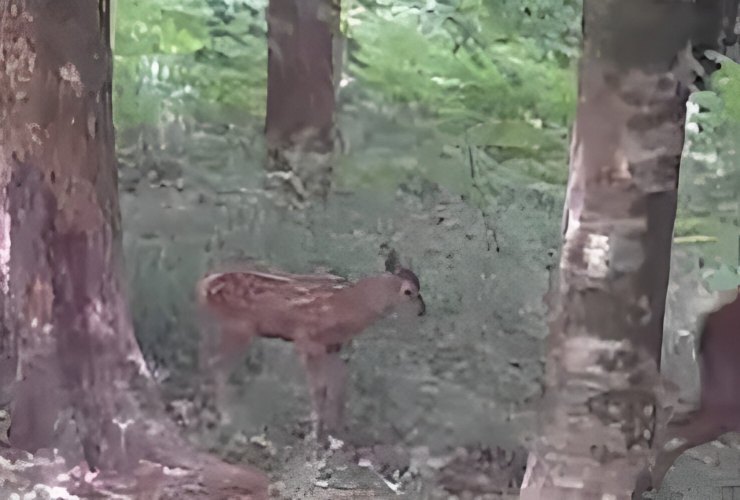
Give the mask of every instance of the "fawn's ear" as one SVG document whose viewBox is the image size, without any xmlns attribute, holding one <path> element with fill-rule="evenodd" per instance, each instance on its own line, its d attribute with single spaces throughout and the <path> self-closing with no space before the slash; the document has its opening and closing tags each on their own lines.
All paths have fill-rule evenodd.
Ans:
<svg viewBox="0 0 740 500">
<path fill-rule="evenodd" d="M 398 254 L 395 249 L 391 249 L 389 252 L 387 257 L 385 261 L 385 268 L 386 272 L 395 273 L 399 272 L 397 271 L 401 269 L 400 260 Z"/>
</svg>

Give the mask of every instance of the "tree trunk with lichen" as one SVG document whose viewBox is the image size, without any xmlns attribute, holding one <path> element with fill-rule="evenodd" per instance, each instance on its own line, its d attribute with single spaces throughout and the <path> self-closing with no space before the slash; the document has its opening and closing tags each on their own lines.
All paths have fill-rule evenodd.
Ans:
<svg viewBox="0 0 740 500">
<path fill-rule="evenodd" d="M 63 7 L 53 0 L 0 0 L 0 95 L 0 124 L 0 281 L 3 312 L 2 375 L 14 374 L 8 393 L 11 404 L 10 445 L 32 453 L 45 449 L 56 450 L 68 464 L 84 460 L 91 469 L 125 474 L 141 467 L 142 459 L 201 470 L 212 462 L 187 453 L 187 447 L 166 417 L 136 341 L 123 288 L 121 230 L 114 152 L 111 94 L 112 59 L 109 44 L 109 2 L 105 0 L 65 0 Z M 255 486 L 264 489 L 264 479 L 249 470 L 241 471 Z"/>
<path fill-rule="evenodd" d="M 638 477 L 650 459 L 659 405 L 658 394 L 663 320 L 677 192 L 678 171 L 684 140 L 685 105 L 700 66 L 692 56 L 691 47 L 715 47 L 719 38 L 722 0 L 695 2 L 644 0 L 585 0 L 584 5 L 584 49 L 580 67 L 579 100 L 572 141 L 559 285 L 552 313 L 540 439 L 533 448 L 521 493 L 521 499 L 630 499 Z"/>
<path fill-rule="evenodd" d="M 336 85 L 341 47 L 339 32 L 339 3 L 335 0 L 270 0 L 267 13 L 268 29 L 268 78 L 265 132 L 267 147 L 268 186 L 277 186 L 285 189 L 294 203 L 299 205 L 314 197 L 325 197 L 330 189 L 334 161 Z"/>
</svg>

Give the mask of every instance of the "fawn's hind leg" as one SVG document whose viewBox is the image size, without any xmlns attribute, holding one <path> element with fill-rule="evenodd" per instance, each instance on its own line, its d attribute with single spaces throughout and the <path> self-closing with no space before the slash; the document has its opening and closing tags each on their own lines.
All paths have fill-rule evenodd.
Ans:
<svg viewBox="0 0 740 500">
<path fill-rule="evenodd" d="M 331 435 L 336 436 L 342 429 L 346 395 L 346 387 L 348 371 L 346 363 L 340 356 L 340 346 L 322 347 L 321 349 L 299 352 L 306 372 L 306 378 L 315 417 L 315 431 L 318 439 L 323 442 Z"/>
</svg>

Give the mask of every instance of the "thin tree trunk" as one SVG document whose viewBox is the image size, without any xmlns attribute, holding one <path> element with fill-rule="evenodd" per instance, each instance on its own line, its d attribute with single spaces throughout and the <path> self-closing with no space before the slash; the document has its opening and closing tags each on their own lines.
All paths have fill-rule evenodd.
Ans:
<svg viewBox="0 0 740 500">
<path fill-rule="evenodd" d="M 334 160 L 336 53 L 342 46 L 335 42 L 339 36 L 339 3 L 335 0 L 270 0 L 267 14 L 268 24 L 268 87 L 265 132 L 268 152 L 267 167 L 270 177 L 277 185 L 286 187 L 294 200 L 300 203 L 314 196 L 325 197 L 330 188 Z"/>
<path fill-rule="evenodd" d="M 15 373 L 12 391 L 10 445 L 33 453 L 42 448 L 57 449 L 69 464 L 84 458 L 90 468 L 124 473 L 141 466 L 141 459 L 199 469 L 215 463 L 193 454 L 164 415 L 158 393 L 137 344 L 123 288 L 121 230 L 115 164 L 111 96 L 111 64 L 108 0 L 65 0 L 63 6 L 55 0 L 0 0 L 0 106 L 0 280 L 3 311 L 2 374 Z M 264 477 L 244 469 L 241 477 L 258 489 L 265 487 Z M 220 474 L 214 467 L 211 476 Z"/>
<path fill-rule="evenodd" d="M 521 499 L 630 499 L 637 478 L 649 460 L 655 430 L 663 318 L 677 195 L 678 170 L 684 139 L 685 105 L 694 79 L 691 46 L 716 46 L 721 20 L 721 0 L 696 2 L 645 0 L 585 0 L 584 5 L 584 49 L 580 69 L 578 109 L 573 134 L 558 296 L 551 320 L 541 437 L 531 454 L 521 494 Z"/>
</svg>

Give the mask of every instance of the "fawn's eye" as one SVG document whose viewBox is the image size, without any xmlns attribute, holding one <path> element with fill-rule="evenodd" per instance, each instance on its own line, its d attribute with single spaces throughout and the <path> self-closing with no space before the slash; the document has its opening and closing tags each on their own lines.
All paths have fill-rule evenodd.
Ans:
<svg viewBox="0 0 740 500">
<path fill-rule="evenodd" d="M 404 292 L 404 294 L 408 296 L 412 295 L 412 291 L 410 289 L 406 289 Z"/>
</svg>

